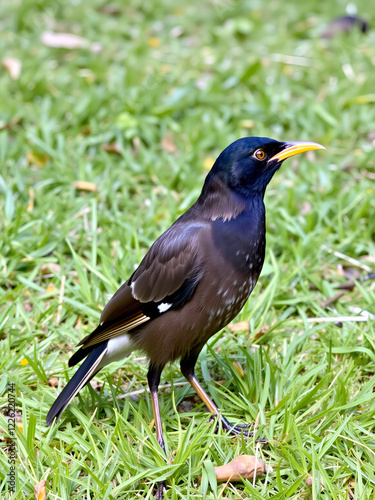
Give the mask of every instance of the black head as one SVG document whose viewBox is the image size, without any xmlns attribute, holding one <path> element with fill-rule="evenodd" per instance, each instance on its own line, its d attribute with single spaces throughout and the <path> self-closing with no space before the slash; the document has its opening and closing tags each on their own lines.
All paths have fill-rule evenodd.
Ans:
<svg viewBox="0 0 375 500">
<path fill-rule="evenodd" d="M 269 138 L 261 137 L 247 137 L 238 140 L 227 147 L 218 157 L 209 175 L 219 177 L 221 181 L 233 190 L 246 196 L 250 196 L 257 192 L 263 195 L 267 186 L 274 174 L 280 167 L 283 161 L 287 158 L 303 152 L 315 149 L 324 149 L 324 147 L 316 143 L 310 142 L 280 142 Z"/>
</svg>

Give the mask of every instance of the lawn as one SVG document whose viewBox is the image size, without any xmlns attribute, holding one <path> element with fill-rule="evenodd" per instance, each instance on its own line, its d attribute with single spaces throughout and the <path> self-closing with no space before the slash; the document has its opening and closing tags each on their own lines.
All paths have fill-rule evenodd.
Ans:
<svg viewBox="0 0 375 500">
<path fill-rule="evenodd" d="M 1 2 L 0 135 L 0 429 L 0 498 L 34 499 L 34 485 L 45 479 L 49 499 L 152 499 L 153 484 L 163 477 L 167 483 L 166 499 L 375 499 L 375 279 L 361 280 L 375 271 L 375 31 L 363 35 L 359 30 L 327 40 L 320 37 L 330 20 L 346 12 L 347 2 L 214 0 L 185 2 L 70 0 Z M 231 423 L 254 422 L 255 438 L 232 437 L 214 426 L 205 407 L 195 397 L 175 363 L 164 370 L 160 398 L 168 458 L 164 457 L 154 436 L 152 409 L 146 381 L 147 363 L 140 352 L 104 369 L 68 408 L 57 425 L 47 429 L 44 418 L 57 395 L 75 371 L 66 365 L 75 345 L 95 327 L 109 296 L 126 280 L 155 238 L 196 200 L 206 174 L 217 156 L 233 140 L 247 135 L 266 136 L 281 140 L 308 140 L 322 143 L 327 150 L 288 159 L 273 179 L 266 194 L 267 220 L 267 257 L 258 285 L 234 324 L 212 338 L 198 360 L 197 375 Z M 216 484 L 212 469 L 242 454 L 257 455 L 274 471 L 241 483 Z M 16 405 L 16 488 L 12 495 L 7 484 L 10 454 L 8 398 L 13 382 Z M 366 1 L 348 5 L 375 26 L 375 18 Z M 75 34 L 56 39 L 55 33 Z"/>
</svg>

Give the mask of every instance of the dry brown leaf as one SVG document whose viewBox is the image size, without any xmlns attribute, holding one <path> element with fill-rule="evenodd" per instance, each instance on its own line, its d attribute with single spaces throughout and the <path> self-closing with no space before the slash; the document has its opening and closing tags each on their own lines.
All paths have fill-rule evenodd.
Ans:
<svg viewBox="0 0 375 500">
<path fill-rule="evenodd" d="M 102 144 L 102 149 L 109 153 L 113 153 L 118 155 L 122 155 L 122 153 L 120 145 L 114 142 L 110 143 Z"/>
<path fill-rule="evenodd" d="M 7 57 L 9 58 L 4 58 L 2 61 L 2 65 L 4 69 L 8 72 L 9 76 L 14 80 L 18 80 L 20 76 L 22 68 L 22 64 L 20 60 L 16 59 L 17 58 Z"/>
<path fill-rule="evenodd" d="M 177 149 L 176 145 L 175 144 L 173 134 L 170 132 L 169 131 L 163 139 L 162 138 L 161 144 L 164 150 L 170 153 L 174 153 Z"/>
<path fill-rule="evenodd" d="M 240 322 L 228 325 L 228 327 L 229 331 L 233 333 L 240 331 L 249 332 L 250 327 L 248 321 L 242 321 Z"/>
<path fill-rule="evenodd" d="M 94 183 L 87 181 L 74 181 L 72 184 L 74 188 L 84 191 L 96 192 L 97 190 L 97 185 Z"/>
<path fill-rule="evenodd" d="M 59 381 L 60 380 L 56 377 L 50 377 L 49 380 L 49 385 L 52 387 L 58 387 Z"/>
<path fill-rule="evenodd" d="M 59 264 L 50 262 L 51 263 L 45 263 L 41 265 L 41 270 L 43 275 L 46 275 L 54 273 L 59 274 L 61 273 L 61 268 Z"/>
<path fill-rule="evenodd" d="M 99 392 L 101 388 L 103 385 L 104 384 L 95 380 L 91 380 L 90 383 L 90 384 L 94 390 Z"/>
<path fill-rule="evenodd" d="M 266 325 L 256 332 L 253 339 L 254 342 L 258 340 L 264 335 L 267 333 L 270 327 L 267 325 Z"/>
<path fill-rule="evenodd" d="M 49 158 L 46 154 L 35 151 L 30 151 L 26 154 L 26 158 L 30 166 L 35 166 L 40 168 L 44 167 L 49 160 Z"/>
<path fill-rule="evenodd" d="M 246 455 L 242 455 L 237 457 L 230 462 L 222 466 L 214 467 L 216 477 L 218 482 L 232 481 L 240 481 L 243 479 L 249 479 L 268 472 L 272 472 L 271 468 L 266 466 L 266 462 L 255 456 Z"/>
<path fill-rule="evenodd" d="M 45 500 L 47 495 L 46 492 L 46 480 L 43 480 L 38 483 L 38 484 L 34 486 L 34 490 L 35 498 L 37 500 Z"/>
<path fill-rule="evenodd" d="M 77 35 L 69 33 L 56 33 L 48 31 L 42 33 L 41 40 L 43 44 L 49 47 L 71 49 L 80 48 L 84 48 L 89 46 L 89 41 Z"/>
</svg>

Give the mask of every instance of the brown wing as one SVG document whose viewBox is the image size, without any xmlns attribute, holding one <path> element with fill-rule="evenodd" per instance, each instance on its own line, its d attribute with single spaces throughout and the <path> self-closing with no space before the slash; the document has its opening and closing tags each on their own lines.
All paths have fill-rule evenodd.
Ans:
<svg viewBox="0 0 375 500">
<path fill-rule="evenodd" d="M 186 279 L 190 278 L 196 275 L 201 262 L 202 256 L 199 252 L 199 240 L 208 229 L 208 224 L 183 224 L 175 224 L 168 230 L 154 243 L 129 281 L 135 298 L 141 302 L 145 303 L 151 301 L 158 302 L 173 294 L 180 289 Z"/>
<path fill-rule="evenodd" d="M 98 328 L 79 342 L 83 350 L 130 330 L 171 309 L 179 307 L 190 298 L 200 278 L 200 264 L 203 256 L 199 253 L 199 240 L 208 227 L 206 224 L 181 224 L 175 223 L 171 228 L 161 235 L 153 245 L 129 280 L 120 287 L 103 310 Z M 77 356 L 78 352 L 71 358 L 72 364 L 84 354 Z"/>
</svg>

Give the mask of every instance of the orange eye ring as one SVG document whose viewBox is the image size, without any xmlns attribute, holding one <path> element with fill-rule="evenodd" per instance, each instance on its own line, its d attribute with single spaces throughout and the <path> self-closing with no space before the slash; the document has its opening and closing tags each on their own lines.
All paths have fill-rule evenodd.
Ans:
<svg viewBox="0 0 375 500">
<path fill-rule="evenodd" d="M 261 149 L 259 149 L 255 151 L 253 155 L 256 159 L 261 160 L 263 160 L 265 157 L 265 152 Z"/>
</svg>

